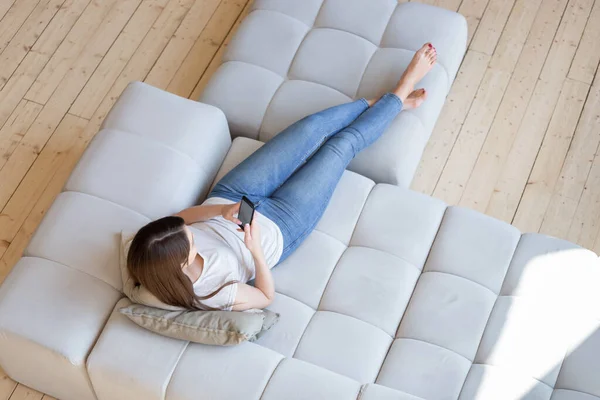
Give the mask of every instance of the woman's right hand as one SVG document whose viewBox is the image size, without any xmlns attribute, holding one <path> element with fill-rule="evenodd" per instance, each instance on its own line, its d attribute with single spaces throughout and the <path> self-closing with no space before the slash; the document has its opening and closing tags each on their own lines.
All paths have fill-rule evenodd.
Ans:
<svg viewBox="0 0 600 400">
<path fill-rule="evenodd" d="M 250 251 L 254 257 L 263 257 L 263 251 L 261 243 L 261 238 L 259 224 L 255 221 L 256 217 L 254 217 L 251 224 L 246 224 L 244 227 L 245 236 L 244 237 L 244 242 L 246 246 Z"/>
<path fill-rule="evenodd" d="M 223 218 L 232 222 L 239 226 L 242 222 L 235 216 L 239 213 L 241 202 L 236 203 L 224 205 L 223 204 L 222 213 Z"/>
</svg>

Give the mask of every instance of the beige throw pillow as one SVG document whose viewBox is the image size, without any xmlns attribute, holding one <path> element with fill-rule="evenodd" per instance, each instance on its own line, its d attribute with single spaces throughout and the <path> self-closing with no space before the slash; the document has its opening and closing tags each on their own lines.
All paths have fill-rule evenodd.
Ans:
<svg viewBox="0 0 600 400">
<path fill-rule="evenodd" d="M 123 283 L 123 293 L 135 304 L 119 309 L 122 313 L 139 326 L 161 335 L 183 340 L 212 345 L 232 345 L 255 340 L 278 321 L 280 315 L 268 310 L 251 310 L 246 312 L 224 311 L 194 311 L 168 305 L 162 302 L 141 285 L 136 285 L 127 268 L 127 256 L 134 233 L 122 232 L 121 239 L 120 266 Z"/>
<path fill-rule="evenodd" d="M 182 340 L 211 345 L 235 345 L 247 341 L 254 341 L 277 322 L 279 315 L 268 310 L 262 310 L 255 312 L 209 311 L 169 311 L 137 304 L 133 304 L 127 307 L 121 308 L 120 312 L 138 325 L 158 334 Z"/>
</svg>

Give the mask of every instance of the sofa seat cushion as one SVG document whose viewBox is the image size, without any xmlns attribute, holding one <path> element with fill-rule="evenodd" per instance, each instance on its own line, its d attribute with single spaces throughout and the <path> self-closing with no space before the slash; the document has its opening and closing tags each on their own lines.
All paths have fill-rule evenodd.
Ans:
<svg viewBox="0 0 600 400">
<path fill-rule="evenodd" d="M 420 108 L 402 113 L 378 142 L 362 153 L 351 163 L 350 169 L 376 181 L 408 186 L 412 178 L 466 49 L 467 27 L 465 20 L 461 15 L 439 8 L 417 3 L 400 3 L 396 0 L 313 0 L 300 2 L 268 0 L 255 0 L 253 9 L 240 26 L 223 57 L 223 62 L 206 87 L 199 101 L 217 106 L 226 114 L 232 134 L 267 141 L 291 124 L 307 115 L 360 97 L 373 98 L 380 96 L 394 87 L 417 49 L 427 42 L 432 42 L 438 51 L 438 62 L 431 71 L 417 86 L 427 88 L 429 98 Z"/>
<path fill-rule="evenodd" d="M 475 211 L 447 206 L 439 200 L 391 185 L 379 184 L 349 171 L 345 173 L 325 214 L 315 230 L 289 258 L 273 269 L 277 294 L 270 309 L 280 314 L 280 322 L 255 342 L 232 348 L 218 348 L 151 336 L 116 312 L 109 321 L 89 361 L 91 379 L 102 399 L 195 399 L 201 387 L 206 398 L 231 399 L 245 398 L 290 399 L 322 398 L 337 399 L 381 399 L 408 400 L 428 399 L 578 399 L 580 391 L 589 400 L 600 398 L 596 371 L 600 370 L 600 262 L 594 253 L 562 240 L 536 234 L 521 234 L 516 228 Z M 236 138 L 219 172 L 217 179 L 261 146 L 260 142 L 245 138 Z M 127 352 L 118 352 L 123 343 L 129 346 Z"/>
</svg>

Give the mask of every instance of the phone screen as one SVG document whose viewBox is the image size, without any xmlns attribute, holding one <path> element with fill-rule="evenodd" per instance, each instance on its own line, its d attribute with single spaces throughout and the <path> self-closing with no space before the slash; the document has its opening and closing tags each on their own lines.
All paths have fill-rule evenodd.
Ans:
<svg viewBox="0 0 600 400">
<path fill-rule="evenodd" d="M 240 209 L 238 215 L 238 219 L 243 223 L 241 224 L 242 230 L 246 223 L 247 224 L 251 223 L 254 212 L 254 205 L 248 199 L 244 197 L 241 201 Z"/>
</svg>

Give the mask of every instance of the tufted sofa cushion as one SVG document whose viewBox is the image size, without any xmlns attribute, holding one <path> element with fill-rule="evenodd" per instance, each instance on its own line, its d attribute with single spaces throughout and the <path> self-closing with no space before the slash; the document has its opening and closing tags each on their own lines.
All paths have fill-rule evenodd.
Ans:
<svg viewBox="0 0 600 400">
<path fill-rule="evenodd" d="M 200 101 L 217 106 L 225 112 L 233 136 L 242 136 L 267 141 L 292 123 L 311 113 L 361 97 L 374 98 L 393 88 L 418 48 L 431 41 L 438 51 L 438 64 L 417 86 L 428 89 L 428 100 L 418 109 L 402 113 L 379 141 L 359 155 L 350 165 L 350 169 L 374 180 L 408 187 L 466 49 L 467 27 L 464 18 L 458 14 L 424 4 L 412 3 L 398 4 L 398 0 L 305 0 L 301 1 L 255 0 L 252 11 L 240 26 L 223 58 L 223 62 L 201 95 Z"/>
<path fill-rule="evenodd" d="M 600 367 L 600 263 L 596 254 L 567 242 L 537 234 L 522 234 L 510 225 L 468 209 L 447 206 L 439 200 L 395 186 L 379 184 L 357 174 L 346 171 L 325 214 L 315 230 L 294 254 L 273 270 L 277 293 L 271 309 L 282 316 L 278 324 L 258 341 L 233 348 L 220 348 L 186 343 L 148 334 L 114 311 L 88 361 L 89 374 L 100 399 L 318 399 L 403 400 L 474 399 L 599 400 L 600 394 L 596 372 Z M 263 144 L 249 138 L 236 138 L 216 178 L 218 179 Z M 123 299 L 116 309 L 128 303 Z"/>
</svg>

